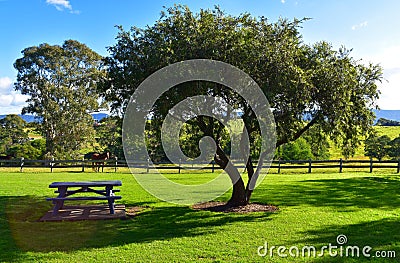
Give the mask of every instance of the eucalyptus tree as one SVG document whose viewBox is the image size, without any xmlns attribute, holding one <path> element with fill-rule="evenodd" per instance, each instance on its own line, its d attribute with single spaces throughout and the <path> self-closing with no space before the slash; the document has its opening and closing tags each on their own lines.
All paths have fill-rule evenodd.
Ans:
<svg viewBox="0 0 400 263">
<path fill-rule="evenodd" d="M 14 88 L 24 94 L 30 96 L 27 106 L 23 108 L 22 113 L 33 113 L 40 119 L 42 132 L 46 140 L 46 157 L 73 157 L 77 155 L 78 151 L 94 138 L 93 121 L 90 112 L 98 109 L 99 105 L 98 101 L 99 97 L 96 91 L 97 83 L 104 73 L 102 69 L 102 57 L 82 43 L 74 40 L 67 40 L 61 45 L 50 45 L 46 43 L 26 48 L 22 52 L 22 57 L 16 60 L 14 66 L 18 72 L 17 79 Z"/>
<path fill-rule="evenodd" d="M 174 6 L 161 13 L 161 17 L 153 25 L 142 28 L 133 27 L 127 31 L 120 27 L 116 38 L 117 43 L 109 48 L 110 56 L 105 59 L 108 70 L 108 77 L 101 87 L 101 91 L 111 104 L 114 110 L 123 112 L 131 96 L 143 80 L 159 69 L 176 62 L 192 59 L 210 59 L 226 62 L 244 71 L 256 81 L 269 101 L 275 118 L 277 135 L 276 147 L 295 140 L 314 126 L 343 148 L 346 155 L 351 155 L 359 143 L 358 136 L 369 132 L 374 116 L 371 111 L 378 97 L 377 83 L 382 77 L 382 69 L 377 65 L 370 64 L 365 65 L 352 58 L 349 50 L 343 47 L 335 51 L 331 45 L 324 41 L 313 44 L 305 44 L 299 31 L 305 19 L 291 21 L 284 19 L 271 23 L 264 17 L 254 17 L 247 13 L 236 16 L 226 14 L 217 7 L 212 10 L 202 10 L 195 14 L 186 7 Z M 208 95 L 217 96 L 240 112 L 253 149 L 261 145 L 255 141 L 260 133 L 260 128 L 255 113 L 242 97 L 220 84 L 197 81 L 193 81 L 178 85 L 164 93 L 155 105 L 151 113 L 153 129 L 157 125 L 161 127 L 163 119 L 172 107 L 186 98 L 197 95 Z M 191 125 L 198 127 L 204 135 L 210 136 L 215 140 L 217 147 L 214 159 L 224 169 L 230 158 L 221 148 L 223 129 L 220 122 L 206 116 L 199 116 L 189 121 Z M 232 196 L 228 204 L 234 206 L 248 204 L 252 191 L 241 178 L 233 184 Z M 251 156 L 246 163 L 248 179 L 252 179 L 254 172 Z"/>
</svg>

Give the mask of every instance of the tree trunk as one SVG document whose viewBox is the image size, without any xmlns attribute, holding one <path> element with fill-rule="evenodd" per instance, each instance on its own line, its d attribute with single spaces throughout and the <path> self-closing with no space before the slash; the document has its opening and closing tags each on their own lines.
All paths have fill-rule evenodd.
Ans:
<svg viewBox="0 0 400 263">
<path fill-rule="evenodd" d="M 241 178 L 233 185 L 233 189 L 231 197 L 227 204 L 229 206 L 234 207 L 241 206 L 249 204 L 248 203 L 247 195 L 243 180 Z"/>
<path fill-rule="evenodd" d="M 246 197 L 246 192 L 244 183 L 237 168 L 233 166 L 228 158 L 219 145 L 217 143 L 217 151 L 214 159 L 217 164 L 227 172 L 232 182 L 233 186 L 232 196 L 228 202 L 227 205 L 232 207 L 245 205 L 249 202 Z"/>
<path fill-rule="evenodd" d="M 249 186 L 250 186 L 249 182 L 250 182 L 254 174 L 254 170 L 251 157 L 250 155 L 246 164 L 246 168 L 248 175 L 248 181 L 245 192 L 246 192 L 246 196 L 247 204 L 248 204 L 250 199 L 253 192 L 253 190 L 250 190 Z"/>
<path fill-rule="evenodd" d="M 223 169 L 224 169 L 229 176 L 232 182 L 233 186 L 232 196 L 226 205 L 233 207 L 240 206 L 248 204 L 248 200 L 246 193 L 246 189 L 242 178 L 238 169 L 231 163 L 229 159 L 226 155 L 217 141 L 216 139 L 216 153 L 214 157 L 214 161 Z M 208 136 L 213 137 L 213 129 L 212 125 L 206 125 L 203 115 L 198 117 L 199 125 L 200 129 L 204 132 L 204 134 Z"/>
</svg>

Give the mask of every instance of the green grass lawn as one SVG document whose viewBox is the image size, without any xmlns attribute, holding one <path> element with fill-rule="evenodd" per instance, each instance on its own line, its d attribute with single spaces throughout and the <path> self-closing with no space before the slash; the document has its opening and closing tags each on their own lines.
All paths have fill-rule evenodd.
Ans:
<svg viewBox="0 0 400 263">
<path fill-rule="evenodd" d="M 375 173 L 323 173 L 301 174 L 291 173 L 269 174 L 262 184 L 255 190 L 252 201 L 277 205 L 280 211 L 273 213 L 232 214 L 195 211 L 189 207 L 170 204 L 160 201 L 149 194 L 138 185 L 133 176 L 127 173 L 27 172 L 10 172 L 2 171 L 0 175 L 0 261 L 23 262 L 27 261 L 46 262 L 246 262 L 384 262 L 385 260 L 374 258 L 359 258 L 329 257 L 326 252 L 324 257 L 308 258 L 278 258 L 276 251 L 272 258 L 268 255 L 264 257 L 257 256 L 257 248 L 268 242 L 269 246 L 295 246 L 301 249 L 305 245 L 314 246 L 318 249 L 330 243 L 336 246 L 336 237 L 341 234 L 347 235 L 348 245 L 371 246 L 373 253 L 378 250 L 395 250 L 397 258 L 387 259 L 386 262 L 400 262 L 400 176 L 389 172 Z M 128 206 L 142 206 L 146 208 L 137 216 L 126 220 L 86 221 L 72 222 L 41 222 L 37 221 L 52 205 L 44 199 L 55 194 L 48 187 L 49 183 L 56 181 L 101 180 L 103 179 L 118 179 L 123 181 L 120 194 L 124 197 L 119 202 Z M 214 174 L 169 174 L 168 177 L 183 183 L 195 180 L 199 182 L 212 178 Z M 226 193 L 220 200 L 227 200 L 230 193 Z"/>
</svg>

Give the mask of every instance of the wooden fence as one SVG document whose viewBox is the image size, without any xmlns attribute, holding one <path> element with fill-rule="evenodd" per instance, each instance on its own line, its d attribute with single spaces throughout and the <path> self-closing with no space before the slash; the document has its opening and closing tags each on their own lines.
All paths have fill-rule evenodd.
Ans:
<svg viewBox="0 0 400 263">
<path fill-rule="evenodd" d="M 279 173 L 284 169 L 303 169 L 309 173 L 317 169 L 337 169 L 338 172 L 342 173 L 344 169 L 365 169 L 372 173 L 374 169 L 393 169 L 400 173 L 400 160 L 386 160 L 382 161 L 366 160 L 346 160 L 340 159 L 338 160 L 273 160 L 269 168 L 277 168 Z M 104 167 L 112 168 L 116 172 L 118 167 L 128 167 L 128 164 L 126 160 L 111 159 L 103 161 L 104 160 L 32 160 L 21 158 L 22 159 L 0 160 L 0 167 L 14 167 L 19 168 L 22 173 L 25 168 L 49 168 L 51 173 L 55 168 L 79 168 L 83 172 L 87 169 L 91 168 L 98 163 L 104 163 Z M 176 170 L 180 173 L 184 169 L 192 170 L 199 169 L 199 165 L 192 164 L 188 163 L 176 165 L 165 163 L 158 163 L 152 164 L 149 162 L 129 162 L 129 166 L 132 168 L 139 168 L 144 169 L 148 172 L 153 169 Z M 200 168 L 203 170 L 209 170 L 212 172 L 221 168 L 213 162 L 209 164 L 205 164 Z M 243 166 L 236 166 L 241 169 L 246 168 Z"/>
</svg>

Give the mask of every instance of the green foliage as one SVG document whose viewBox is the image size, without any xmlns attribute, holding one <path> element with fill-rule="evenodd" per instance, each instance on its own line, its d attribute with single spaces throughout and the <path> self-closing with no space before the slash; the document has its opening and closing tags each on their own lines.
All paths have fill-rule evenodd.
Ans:
<svg viewBox="0 0 400 263">
<path fill-rule="evenodd" d="M 400 136 L 390 141 L 388 145 L 389 147 L 388 152 L 388 156 L 389 156 L 396 159 L 400 159 Z"/>
<path fill-rule="evenodd" d="M 103 75 L 101 68 L 101 56 L 90 49 L 85 45 L 73 40 L 66 40 L 62 46 L 43 44 L 27 48 L 22 51 L 23 57 L 16 60 L 14 66 L 18 72 L 17 79 L 14 88 L 23 94 L 29 95 L 28 106 L 23 108 L 23 113 L 34 113 L 41 118 L 41 129 L 46 139 L 46 157 L 68 158 L 77 156 L 80 149 L 94 138 L 93 120 L 89 113 L 98 109 L 98 95 L 96 91 L 97 82 Z"/>
<path fill-rule="evenodd" d="M 305 114 L 309 114 L 311 123 L 320 123 L 319 128 L 347 149 L 347 154 L 351 156 L 352 149 L 359 144 L 358 136 L 367 132 L 373 120 L 373 114 L 369 109 L 378 96 L 376 82 L 382 79 L 381 67 L 374 65 L 365 66 L 352 59 L 350 52 L 344 48 L 335 52 L 329 44 L 322 42 L 310 46 L 303 44 L 298 30 L 302 20 L 289 21 L 285 19 L 271 25 L 265 18 L 254 18 L 247 14 L 236 17 L 226 14 L 219 9 L 211 10 L 201 10 L 199 14 L 194 14 L 186 7 L 177 6 L 168 9 L 155 24 L 144 29 L 134 27 L 129 31 L 124 31 L 120 26 L 120 32 L 117 37 L 117 44 L 109 48 L 111 56 L 106 59 L 110 81 L 103 84 L 102 90 L 116 110 L 124 107 L 133 91 L 145 78 L 156 70 L 169 64 L 187 59 L 204 58 L 219 60 L 235 65 L 249 74 L 261 86 L 274 109 L 279 140 L 279 145 L 297 139 L 306 124 L 300 120 Z M 161 101 L 165 110 L 171 107 L 166 104 L 168 98 L 169 104 L 173 104 L 195 92 L 204 93 L 204 89 L 199 89 L 196 83 L 189 83 L 184 92 L 175 93 Z M 237 101 L 244 105 L 243 101 L 229 93 L 227 99 L 231 102 Z M 212 94 L 224 97 L 223 91 L 219 90 Z M 246 121 L 246 125 L 250 125 L 254 117 Z"/>
<path fill-rule="evenodd" d="M 122 118 L 115 116 L 108 116 L 110 117 L 103 118 L 100 122 L 95 128 L 96 134 L 96 141 L 100 146 L 102 151 L 108 151 L 114 156 L 118 157 L 119 159 L 123 159 L 124 155 L 123 153 L 122 140 Z"/>
<path fill-rule="evenodd" d="M 23 157 L 29 159 L 42 159 L 45 153 L 46 145 L 45 140 L 41 139 L 29 141 L 28 133 L 26 132 L 26 128 L 28 125 L 22 118 L 15 114 L 11 114 L 0 120 L 0 142 L 1 152 L 5 154 L 10 155 L 16 158 L 20 158 Z"/>
<path fill-rule="evenodd" d="M 204 137 L 204 134 L 197 125 L 190 125 L 189 123 L 185 123 L 182 128 L 180 132 L 179 144 L 181 149 L 184 154 L 190 158 L 195 158 L 199 156 L 200 155 L 200 151 L 199 144 L 201 138 Z"/>
<path fill-rule="evenodd" d="M 29 139 L 28 135 L 25 131 L 26 123 L 22 118 L 15 114 L 11 114 L 0 120 L 0 153 L 4 153 L 9 151 L 10 147 L 21 144 L 25 143 Z"/>
<path fill-rule="evenodd" d="M 153 120 L 148 120 L 146 123 L 146 130 L 145 128 L 146 136 L 146 147 L 148 151 L 150 158 L 155 162 L 161 162 L 168 161 L 163 150 L 161 140 L 161 130 L 160 126 L 159 119 L 151 119 Z"/>
<path fill-rule="evenodd" d="M 390 138 L 386 135 L 381 136 L 371 135 L 370 137 L 366 139 L 365 144 L 365 156 L 368 156 L 372 158 L 377 158 L 379 161 L 383 159 L 388 153 L 388 148 L 390 140 Z"/>
<path fill-rule="evenodd" d="M 315 126 L 310 128 L 307 132 L 305 132 L 302 136 L 307 142 L 310 146 L 312 154 L 312 159 L 317 160 L 328 160 L 330 157 L 330 144 L 328 138 L 328 136 Z"/>
<path fill-rule="evenodd" d="M 314 159 L 314 157 L 312 153 L 311 146 L 304 138 L 300 138 L 293 142 L 290 142 L 280 147 L 282 148 L 278 150 L 279 156 L 279 158 L 285 160 L 305 160 Z"/>
<path fill-rule="evenodd" d="M 179 144 L 182 151 L 189 158 L 193 159 L 199 156 L 201 152 L 199 145 L 200 141 L 205 135 L 204 133 L 196 123 L 197 122 L 189 121 L 182 126 L 181 132 L 180 130 Z M 229 136 L 228 129 L 223 129 L 220 133 L 220 144 L 225 154 L 230 155 L 231 153 L 231 142 Z"/>
<path fill-rule="evenodd" d="M 38 140 L 28 141 L 22 144 L 13 145 L 7 152 L 7 154 L 9 154 L 15 157 L 15 158 L 19 158 L 23 157 L 27 159 L 31 159 L 38 160 L 43 159 L 46 152 L 46 143 L 44 139 L 36 139 Z"/>
</svg>

